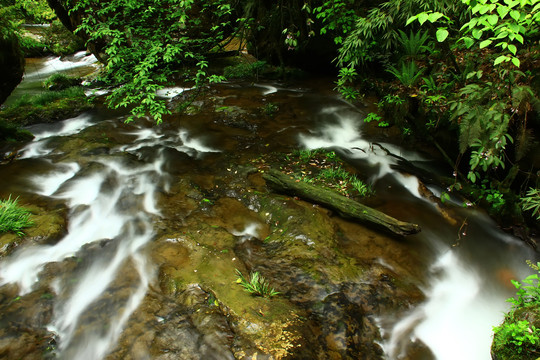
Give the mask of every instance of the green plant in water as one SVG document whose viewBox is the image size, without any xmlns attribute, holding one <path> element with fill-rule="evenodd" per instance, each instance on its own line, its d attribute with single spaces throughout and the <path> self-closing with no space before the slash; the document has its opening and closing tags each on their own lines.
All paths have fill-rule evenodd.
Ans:
<svg viewBox="0 0 540 360">
<path fill-rule="evenodd" d="M 361 180 L 353 176 L 351 180 L 351 186 L 362 196 L 366 196 L 372 192 L 372 190 L 369 185 L 366 184 Z"/>
<path fill-rule="evenodd" d="M 279 108 L 276 104 L 269 102 L 270 103 L 266 103 L 262 108 L 262 112 L 266 115 L 269 116 L 273 116 L 279 109 Z"/>
<path fill-rule="evenodd" d="M 340 69 L 338 76 L 338 80 L 336 83 L 336 88 L 346 100 L 355 100 L 361 97 L 360 92 L 353 87 L 354 82 L 358 74 L 353 67 L 344 67 Z"/>
<path fill-rule="evenodd" d="M 254 295 L 265 297 L 272 297 L 280 294 L 279 292 L 270 287 L 270 286 L 266 279 L 257 272 L 252 272 L 247 280 L 240 271 L 236 269 L 237 278 L 237 282 L 248 292 Z"/>
<path fill-rule="evenodd" d="M 321 178 L 332 180 L 343 179 L 347 179 L 349 174 L 349 173 L 340 166 L 336 166 L 338 167 L 332 167 L 321 170 L 320 175 Z"/>
<path fill-rule="evenodd" d="M 10 195 L 7 200 L 0 200 L 0 233 L 13 232 L 20 236 L 24 236 L 24 232 L 22 230 L 33 225 L 33 222 L 30 218 L 30 211 L 18 205 L 18 198 L 12 200 Z"/>
</svg>

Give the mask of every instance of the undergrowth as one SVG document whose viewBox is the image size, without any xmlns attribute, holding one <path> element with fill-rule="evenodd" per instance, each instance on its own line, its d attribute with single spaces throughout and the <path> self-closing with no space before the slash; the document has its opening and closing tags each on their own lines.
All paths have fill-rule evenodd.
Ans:
<svg viewBox="0 0 540 360">
<path fill-rule="evenodd" d="M 313 150 L 299 150 L 285 156 L 289 164 L 285 170 L 294 175 L 298 180 L 329 188 L 336 191 L 345 196 L 350 197 L 365 197 L 373 194 L 373 189 L 361 179 L 354 172 L 335 152 L 325 149 L 317 149 Z"/>
<path fill-rule="evenodd" d="M 492 352 L 496 355 L 498 360 L 521 360 L 538 359 L 540 356 L 540 324 L 537 319 L 540 308 L 540 286 L 539 282 L 540 278 L 540 263 L 534 264 L 528 262 L 531 267 L 536 270 L 536 273 L 529 276 L 521 282 L 513 280 L 512 281 L 517 290 L 516 297 L 506 300 L 512 303 L 512 307 L 505 317 L 504 322 L 500 325 L 493 328 L 494 336 L 492 346 Z"/>
</svg>

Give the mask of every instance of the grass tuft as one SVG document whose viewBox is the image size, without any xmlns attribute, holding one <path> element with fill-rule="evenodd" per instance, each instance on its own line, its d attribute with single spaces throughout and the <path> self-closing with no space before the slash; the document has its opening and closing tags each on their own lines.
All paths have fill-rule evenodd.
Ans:
<svg viewBox="0 0 540 360">
<path fill-rule="evenodd" d="M 254 295 L 265 297 L 272 297 L 276 295 L 281 294 L 270 287 L 266 279 L 259 274 L 259 272 L 252 272 L 247 280 L 240 271 L 236 269 L 237 278 L 237 282 L 244 287 L 244 290 Z"/>
<path fill-rule="evenodd" d="M 24 236 L 22 229 L 32 226 L 33 222 L 30 218 L 30 211 L 22 207 L 18 207 L 18 198 L 12 200 L 10 195 L 7 200 L 0 200 L 0 233 L 13 232 L 20 236 Z"/>
</svg>

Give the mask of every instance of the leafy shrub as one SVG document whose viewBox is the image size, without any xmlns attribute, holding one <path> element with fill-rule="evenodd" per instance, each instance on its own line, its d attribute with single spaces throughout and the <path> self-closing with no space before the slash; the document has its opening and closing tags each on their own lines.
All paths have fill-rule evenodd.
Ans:
<svg viewBox="0 0 540 360">
<path fill-rule="evenodd" d="M 492 346 L 492 351 L 499 360 L 520 360 L 537 359 L 540 352 L 540 329 L 536 325 L 529 322 L 526 318 L 536 318 L 540 309 L 539 264 L 535 265 L 528 264 L 538 272 L 527 277 L 522 282 L 511 280 L 517 290 L 516 297 L 506 300 L 512 303 L 512 308 L 505 317 L 505 321 L 500 325 L 493 328 L 494 336 Z"/>
<path fill-rule="evenodd" d="M 18 206 L 18 198 L 12 200 L 10 195 L 7 200 L 0 200 L 0 233 L 13 232 L 20 236 L 24 236 L 22 229 L 32 226 L 34 224 L 30 218 L 30 212 L 26 209 Z"/>
<path fill-rule="evenodd" d="M 22 35 L 24 36 L 20 36 L 20 41 L 19 41 L 21 49 L 23 52 L 25 57 L 39 57 L 44 55 L 50 52 L 47 45 L 37 40 L 32 37 Z"/>
<path fill-rule="evenodd" d="M 53 53 L 58 56 L 63 56 L 75 53 L 76 52 L 85 49 L 85 42 L 80 38 L 64 27 L 64 26 L 59 20 L 55 20 L 48 29 L 45 30 L 45 36 L 46 38 L 44 42 Z"/>
</svg>

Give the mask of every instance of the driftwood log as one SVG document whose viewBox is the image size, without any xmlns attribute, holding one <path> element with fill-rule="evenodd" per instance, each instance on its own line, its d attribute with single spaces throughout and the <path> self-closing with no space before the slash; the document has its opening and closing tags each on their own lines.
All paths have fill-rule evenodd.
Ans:
<svg viewBox="0 0 540 360">
<path fill-rule="evenodd" d="M 398 220 L 379 211 L 352 200 L 333 191 L 314 186 L 305 182 L 295 180 L 289 176 L 273 169 L 264 173 L 263 177 L 269 186 L 278 192 L 297 196 L 306 200 L 320 204 L 337 212 L 343 217 L 355 220 L 387 231 L 393 234 L 401 236 L 415 234 L 421 230 L 419 225 Z"/>
</svg>

